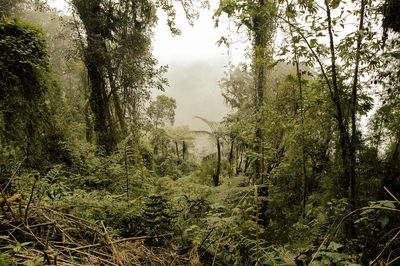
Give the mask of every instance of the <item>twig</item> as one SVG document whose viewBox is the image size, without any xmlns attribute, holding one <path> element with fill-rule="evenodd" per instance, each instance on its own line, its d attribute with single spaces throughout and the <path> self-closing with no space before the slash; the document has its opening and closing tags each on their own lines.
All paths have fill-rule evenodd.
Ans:
<svg viewBox="0 0 400 266">
<path fill-rule="evenodd" d="M 356 213 L 360 211 L 372 209 L 376 209 L 387 210 L 396 212 L 400 212 L 400 210 L 392 208 L 386 207 L 374 206 L 376 207 L 365 207 L 358 209 L 355 210 L 351 212 L 341 219 L 337 226 L 332 233 L 332 235 L 335 235 L 344 221 L 351 216 Z M 330 234 L 329 232 L 313 256 L 309 264 L 307 265 L 311 265 L 314 260 L 322 248 L 327 242 L 329 240 Z"/>
<path fill-rule="evenodd" d="M 390 265 L 399 259 L 400 259 L 400 256 L 397 257 L 391 261 L 386 264 L 389 265 Z"/>
<path fill-rule="evenodd" d="M 106 240 L 109 244 L 111 246 L 111 250 L 114 256 L 117 260 L 120 265 L 123 266 L 123 264 L 111 240 L 108 232 L 102 220 L 101 223 L 101 224 L 103 228 L 104 232 L 104 236 Z"/>
<path fill-rule="evenodd" d="M 398 203 L 400 204 L 400 201 L 387 189 L 384 185 L 384 190 Z"/>
<path fill-rule="evenodd" d="M 254 185 L 254 192 L 256 208 L 256 220 L 255 218 L 256 225 L 256 265 L 258 264 L 259 258 L 259 228 L 258 217 L 259 213 L 258 202 L 258 192 L 257 185 Z"/>
<path fill-rule="evenodd" d="M 5 191 L 9 185 L 10 185 L 14 178 L 16 174 L 19 170 L 23 162 L 25 161 L 26 157 L 26 155 L 24 158 L 19 164 L 17 168 L 13 173 L 9 180 L 4 188 Z"/>
<path fill-rule="evenodd" d="M 57 246 L 59 245 L 55 246 L 56 247 L 64 249 L 68 251 L 71 251 L 79 253 L 83 255 L 93 257 L 105 263 L 116 266 L 120 266 L 119 265 L 107 260 L 94 255 L 89 253 L 77 250 L 74 250 L 70 248 L 62 246 Z"/>
<path fill-rule="evenodd" d="M 396 234 L 390 241 L 385 244 L 385 246 L 379 254 L 370 265 L 374 265 L 376 262 L 380 257 L 386 249 L 397 237 L 400 233 L 400 229 Z"/>
<path fill-rule="evenodd" d="M 37 206 L 37 208 L 38 208 L 50 211 L 59 216 L 68 218 L 73 222 L 86 228 L 91 230 L 95 232 L 101 236 L 103 236 L 103 233 L 102 233 L 97 229 L 84 224 L 85 223 L 98 227 L 98 225 L 96 224 L 81 218 L 72 215 L 59 212 L 47 207 L 43 206 Z"/>
<path fill-rule="evenodd" d="M 121 239 L 111 241 L 112 244 L 116 244 L 118 243 L 131 241 L 148 239 L 159 238 L 163 237 L 172 236 L 173 234 L 171 233 L 169 234 L 165 234 L 153 236 L 149 236 L 133 237 Z M 94 244 L 73 248 L 72 250 L 78 250 L 90 248 L 94 247 L 98 247 L 104 245 L 101 243 L 98 243 Z"/>
<path fill-rule="evenodd" d="M 44 258 L 45 259 L 46 259 L 48 265 L 51 265 L 50 259 L 48 255 L 45 251 L 46 250 L 41 251 L 43 252 Z"/>
<path fill-rule="evenodd" d="M 41 214 L 48 220 L 54 223 L 54 227 L 59 230 L 63 237 L 63 241 L 64 240 L 64 236 L 66 236 L 70 242 L 74 244 L 74 245 L 78 245 L 77 244 L 72 237 L 71 237 L 66 233 L 65 232 L 62 227 L 63 226 L 61 226 L 55 221 L 54 221 L 48 217 L 43 213 Z M 62 242 L 65 243 L 65 241 Z M 46 242 L 47 244 L 47 239 Z"/>
<path fill-rule="evenodd" d="M 39 173 L 35 173 L 34 175 L 35 179 L 33 184 L 32 187 L 30 197 L 26 207 L 24 221 L 26 222 L 28 214 L 29 207 L 33 197 L 34 191 L 35 186 L 38 180 L 40 174 Z"/>
<path fill-rule="evenodd" d="M 390 235 L 392 232 L 400 229 L 400 227 L 397 227 L 392 229 L 379 239 L 379 242 L 383 240 L 386 236 Z"/>
<path fill-rule="evenodd" d="M 14 256 L 19 257 L 24 259 L 33 260 L 36 258 L 34 257 L 29 256 L 25 255 L 19 254 L 14 254 Z"/>
<path fill-rule="evenodd" d="M 203 240 L 199 246 L 200 249 L 204 243 L 208 238 L 214 230 L 216 228 L 214 227 L 213 227 L 206 236 Z"/>
<path fill-rule="evenodd" d="M 164 237 L 171 236 L 174 234 L 172 233 L 168 233 L 170 234 L 165 234 L 153 236 L 148 236 L 134 237 L 122 239 L 116 240 L 112 242 L 113 244 L 122 242 L 138 240 L 147 239 L 159 238 Z"/>
<path fill-rule="evenodd" d="M 5 203 L 9 209 L 10 213 L 11 212 L 12 216 L 16 222 L 17 220 L 17 218 L 11 207 L 10 203 L 8 201 L 3 189 L 2 188 L 0 184 L 0 189 L 1 195 L 3 198 L 5 202 Z"/>
<path fill-rule="evenodd" d="M 30 225 L 30 228 L 43 227 L 41 226 L 53 225 L 56 223 L 54 222 L 47 222 L 45 223 L 33 225 Z"/>
<path fill-rule="evenodd" d="M 218 241 L 217 245 L 213 259 L 212 266 L 214 266 L 216 258 L 218 251 L 218 247 L 219 249 L 220 242 L 222 238 L 222 236 Z"/>
</svg>

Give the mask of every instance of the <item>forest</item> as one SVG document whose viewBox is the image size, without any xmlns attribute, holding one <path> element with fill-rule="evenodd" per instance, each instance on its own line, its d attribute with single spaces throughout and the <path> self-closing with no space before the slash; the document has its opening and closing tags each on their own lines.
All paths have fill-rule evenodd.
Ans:
<svg viewBox="0 0 400 266">
<path fill-rule="evenodd" d="M 400 265 L 400 0 L 68 0 L 69 12 L 60 12 L 46 0 L 0 0 L 0 265 Z M 183 10 L 189 24 L 195 25 L 201 11 L 212 7 L 214 27 L 223 27 L 220 21 L 229 19 L 232 31 L 241 32 L 248 44 L 247 61 L 228 65 L 215 89 L 230 111 L 220 122 L 198 115 L 193 118 L 208 130 L 194 130 L 187 126 L 174 126 L 178 101 L 169 95 L 168 66 L 160 65 L 152 50 L 156 24 L 166 24 L 172 36 L 182 34 L 177 19 L 178 9 Z M 206 139 L 211 147 L 205 152 L 199 152 L 198 138 Z M 230 49 L 232 39 L 222 35 L 217 45 Z"/>
</svg>

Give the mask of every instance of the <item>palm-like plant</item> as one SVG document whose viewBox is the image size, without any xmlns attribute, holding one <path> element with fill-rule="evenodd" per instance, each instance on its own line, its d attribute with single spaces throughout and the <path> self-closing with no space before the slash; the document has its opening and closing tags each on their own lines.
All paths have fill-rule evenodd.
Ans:
<svg viewBox="0 0 400 266">
<path fill-rule="evenodd" d="M 175 147 L 176 153 L 178 160 L 180 160 L 179 149 L 179 143 L 182 143 L 182 160 L 185 160 L 185 156 L 187 155 L 187 149 L 188 143 L 194 140 L 193 132 L 191 131 L 190 130 L 188 126 L 180 126 L 182 127 L 171 128 L 166 130 L 166 134 L 168 138 L 169 138 L 175 143 Z"/>
<path fill-rule="evenodd" d="M 210 121 L 206 119 L 199 116 L 195 116 L 194 118 L 199 119 L 205 123 L 206 124 L 207 124 L 210 129 L 210 131 L 203 130 L 197 131 L 192 131 L 199 134 L 205 134 L 210 136 L 214 139 L 215 139 L 217 147 L 217 161 L 216 170 L 214 174 L 213 175 L 213 181 L 215 186 L 219 186 L 219 180 L 221 165 L 221 141 L 224 136 L 224 129 L 221 123 L 216 122 L 214 121 Z"/>
</svg>

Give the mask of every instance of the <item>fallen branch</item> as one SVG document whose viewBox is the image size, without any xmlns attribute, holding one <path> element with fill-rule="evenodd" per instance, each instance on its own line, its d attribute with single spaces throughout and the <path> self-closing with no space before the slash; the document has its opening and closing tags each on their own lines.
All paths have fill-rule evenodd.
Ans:
<svg viewBox="0 0 400 266">
<path fill-rule="evenodd" d="M 170 234 L 165 234 L 153 236 L 147 236 L 133 237 L 121 239 L 115 240 L 110 242 L 111 244 L 115 244 L 124 242 L 140 240 L 149 239 L 159 238 L 171 236 L 174 234 L 172 233 L 168 233 Z M 79 247 L 72 249 L 74 250 L 78 250 L 90 248 L 102 246 L 104 246 L 104 244 L 100 243 L 95 243 L 97 244 L 93 244 Z"/>
<path fill-rule="evenodd" d="M 111 248 L 111 250 L 114 256 L 117 260 L 120 265 L 123 266 L 123 264 L 111 240 L 107 230 L 105 226 L 104 225 L 103 220 L 101 223 L 104 231 L 104 235 L 105 239 L 109 244 Z"/>
<path fill-rule="evenodd" d="M 74 250 L 70 248 L 63 246 L 54 246 L 56 247 L 64 249 L 68 251 L 71 251 L 79 253 L 83 255 L 92 257 L 97 259 L 105 263 L 116 266 L 120 266 L 119 265 L 107 260 L 94 255 L 89 253 L 78 250 Z"/>
</svg>

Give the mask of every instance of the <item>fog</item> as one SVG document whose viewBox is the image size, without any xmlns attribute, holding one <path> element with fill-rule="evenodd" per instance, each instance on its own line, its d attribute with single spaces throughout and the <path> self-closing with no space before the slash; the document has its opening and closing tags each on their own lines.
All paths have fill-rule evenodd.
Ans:
<svg viewBox="0 0 400 266">
<path fill-rule="evenodd" d="M 169 69 L 166 75 L 171 85 L 166 89 L 165 94 L 176 99 L 177 104 L 175 126 L 185 125 L 189 125 L 191 129 L 208 129 L 201 120 L 193 119 L 194 116 L 200 116 L 212 121 L 220 121 L 227 114 L 228 109 L 224 103 L 218 83 L 223 76 L 227 65 L 230 59 L 234 64 L 244 60 L 244 45 L 237 44 L 231 48 L 229 59 L 227 46 L 218 46 L 217 43 L 222 36 L 228 37 L 228 24 L 226 18 L 221 18 L 220 27 L 214 28 L 215 22 L 212 17 L 218 2 L 213 1 L 209 10 L 202 9 L 198 20 L 194 21 L 194 26 L 190 26 L 183 10 L 179 5 L 175 5 L 177 13 L 176 22 L 177 27 L 181 30 L 182 34 L 174 37 L 170 35 L 170 31 L 166 23 L 166 15 L 162 12 L 158 12 L 159 21 L 157 26 L 154 30 L 153 51 L 154 56 L 159 60 L 160 65 L 168 65 Z M 154 92 L 154 96 L 160 94 L 160 92 Z M 231 51 L 236 51 L 235 55 Z"/>
<path fill-rule="evenodd" d="M 166 89 L 165 94 L 175 98 L 177 103 L 175 125 L 179 126 L 183 125 L 198 126 L 202 127 L 203 122 L 193 119 L 194 116 L 200 116 L 212 121 L 220 121 L 228 110 L 224 103 L 218 83 L 224 72 L 224 59 L 220 58 L 216 58 L 211 60 L 205 61 L 187 62 L 178 60 L 170 63 L 169 67 L 169 71 L 166 75 L 171 85 Z"/>
</svg>

